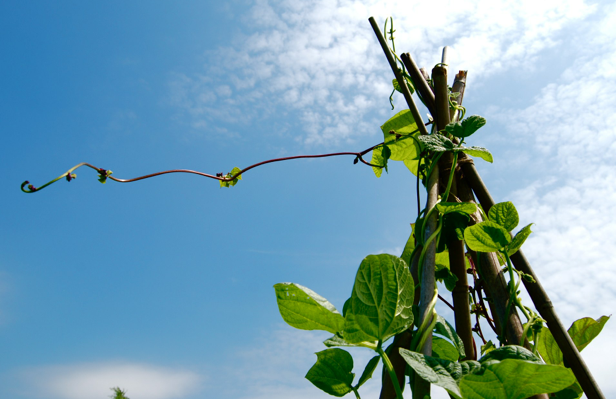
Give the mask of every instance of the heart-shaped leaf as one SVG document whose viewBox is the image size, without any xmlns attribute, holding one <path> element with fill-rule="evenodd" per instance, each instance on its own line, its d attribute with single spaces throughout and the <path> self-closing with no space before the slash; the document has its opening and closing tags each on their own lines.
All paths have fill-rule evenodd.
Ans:
<svg viewBox="0 0 616 399">
<path fill-rule="evenodd" d="M 515 207 L 512 202 L 503 202 L 494 205 L 490 209 L 488 216 L 489 220 L 502 226 L 509 232 L 513 230 L 518 225 L 519 221 L 519 216 L 517 211 Z"/>
<path fill-rule="evenodd" d="M 485 221 L 466 228 L 464 232 L 464 238 L 466 243 L 471 250 L 479 252 L 494 252 L 499 251 L 505 247 L 512 241 L 508 231 L 505 228 L 498 224 L 490 221 Z"/>
<path fill-rule="evenodd" d="M 354 375 L 352 372 L 353 366 L 353 360 L 351 355 L 342 349 L 334 348 L 315 353 L 317 356 L 317 361 L 308 372 L 305 377 L 307 379 L 320 389 L 333 396 L 341 397 L 351 392 Z"/>
<path fill-rule="evenodd" d="M 322 297 L 311 290 L 298 284 L 292 283 L 280 283 L 273 286 L 275 287 L 277 302 L 281 316 L 291 326 L 299 329 L 310 330 L 323 330 L 335 333 L 341 331 L 344 325 L 344 319 L 332 304 Z"/>
<path fill-rule="evenodd" d="M 354 285 L 349 308 L 345 314 L 345 322 L 343 334 L 344 339 L 350 343 L 357 343 L 365 341 L 383 341 L 407 328 L 413 322 L 412 305 L 414 294 L 414 284 L 406 263 L 396 256 L 385 254 L 370 255 L 363 260 L 358 270 Z"/>
</svg>

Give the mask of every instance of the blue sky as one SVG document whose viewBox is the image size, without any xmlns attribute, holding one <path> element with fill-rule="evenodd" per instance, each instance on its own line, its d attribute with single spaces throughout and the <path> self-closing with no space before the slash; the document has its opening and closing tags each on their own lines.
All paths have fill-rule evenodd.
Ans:
<svg viewBox="0 0 616 399">
<path fill-rule="evenodd" d="M 578 318 L 613 314 L 616 304 L 614 254 L 616 191 L 616 116 L 611 105 L 616 87 L 616 6 L 607 2 L 575 1 L 465 2 L 236 0 L 219 4 L 212 2 L 3 2 L 0 6 L 0 127 L 4 140 L 0 153 L 3 206 L 0 227 L 0 398 L 98 399 L 110 395 L 109 387 L 121 385 L 132 399 L 327 397 L 303 378 L 327 334 L 292 330 L 279 317 L 272 285 L 289 280 L 310 287 L 340 308 L 351 290 L 356 270 L 363 257 L 372 253 L 400 253 L 415 219 L 413 179 L 404 166 L 394 165 L 378 180 L 370 168 L 352 164 L 352 157 L 294 161 L 264 166 L 248 172 L 236 187 L 222 190 L 214 180 L 187 175 L 170 175 L 130 184 L 99 183 L 93 170 L 79 169 L 76 181 L 57 183 L 34 195 L 22 194 L 18 186 L 26 179 L 39 186 L 80 162 L 90 162 L 124 179 L 171 168 L 194 169 L 214 174 L 271 158 L 299 154 L 363 150 L 383 140 L 378 126 L 404 107 L 399 97 L 393 112 L 388 104 L 392 76 L 367 20 L 394 16 L 397 49 L 411 52 L 420 65 L 430 68 L 439 61 L 442 45 L 452 46 L 450 70 L 469 69 L 465 104 L 469 114 L 486 116 L 488 123 L 469 143 L 490 148 L 496 162 L 477 166 L 497 201 L 512 200 L 521 214 L 521 224 L 535 223 L 525 251 L 566 325 Z M 615 361 L 601 356 L 616 351 L 616 328 L 611 320 L 600 337 L 583 353 L 607 397 L 616 396 Z M 355 365 L 361 369 L 371 354 L 358 351 Z M 378 395 L 378 383 L 365 386 L 364 398 Z M 442 19 L 434 17 L 433 9 L 449 11 Z"/>
</svg>

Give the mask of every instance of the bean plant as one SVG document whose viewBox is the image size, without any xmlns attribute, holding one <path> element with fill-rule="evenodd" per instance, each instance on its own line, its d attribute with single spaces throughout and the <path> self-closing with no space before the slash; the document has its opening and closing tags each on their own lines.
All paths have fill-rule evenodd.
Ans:
<svg viewBox="0 0 616 399">
<path fill-rule="evenodd" d="M 20 186 L 25 193 L 36 192 L 64 178 L 69 182 L 76 178 L 75 169 L 84 166 L 97 170 L 99 181 L 131 182 L 169 173 L 192 173 L 218 180 L 221 187 L 234 187 L 246 172 L 263 164 L 301 158 L 353 156 L 355 161 L 371 166 L 378 179 L 391 162 L 402 162 L 417 181 L 416 205 L 418 212 L 402 254 L 368 254 L 359 265 L 350 296 L 340 311 L 330 302 L 312 290 L 297 283 L 279 283 L 274 286 L 276 301 L 283 320 L 291 326 L 303 330 L 321 330 L 332 334 L 316 354 L 316 361 L 305 377 L 320 390 L 337 397 L 351 394 L 360 399 L 360 388 L 372 377 L 379 363 L 383 364 L 381 398 L 401 399 L 407 382 L 414 398 L 430 398 L 430 383 L 445 389 L 452 398 L 474 399 L 491 398 L 521 399 L 535 396 L 565 399 L 581 398 L 583 391 L 580 381 L 568 365 L 553 332 L 539 313 L 521 301 L 521 284 L 538 284 L 532 274 L 515 267 L 512 260 L 531 233 L 532 223 L 518 230 L 519 216 L 513 202 L 501 202 L 486 208 L 462 191 L 467 183 L 459 166 L 477 159 L 492 163 L 492 154 L 485 148 L 465 144 L 487 122 L 482 116 L 466 116 L 460 87 L 439 86 L 436 76 L 446 70 L 445 60 L 434 68 L 432 78 L 419 75 L 409 66 L 410 55 L 398 56 L 395 51 L 393 20 L 389 19 L 386 54 L 390 56 L 395 75 L 392 93 L 417 93 L 432 115 L 427 123 L 418 117 L 411 104 L 381 125 L 383 141 L 363 151 L 288 157 L 268 160 L 242 169 L 235 167 L 230 172 L 212 174 L 182 169 L 165 171 L 130 179 L 118 179 L 108 170 L 86 163 L 79 164 L 38 189 L 27 181 Z M 576 320 L 566 332 L 579 352 L 599 334 L 609 317 L 602 316 L 596 320 L 589 317 Z M 347 347 L 359 347 L 375 352 L 357 380 L 353 372 L 354 360 Z M 455 311 L 455 327 L 437 313 L 435 306 L 439 298 Z M 490 261 L 497 266 L 497 275 L 504 283 L 504 297 L 499 297 L 488 275 Z M 448 304 L 438 289 L 453 292 L 454 304 Z M 482 329 L 487 326 L 493 331 L 494 341 L 487 339 Z M 425 187 L 428 200 L 422 207 L 421 186 Z M 117 398 L 126 396 L 119 388 L 113 388 Z M 454 270 L 453 261 L 462 265 L 462 271 Z M 472 285 L 466 282 L 467 275 L 473 278 Z M 421 302 L 425 292 L 430 300 Z M 371 152 L 371 161 L 363 159 Z M 436 191 L 431 191 L 437 178 Z"/>
</svg>

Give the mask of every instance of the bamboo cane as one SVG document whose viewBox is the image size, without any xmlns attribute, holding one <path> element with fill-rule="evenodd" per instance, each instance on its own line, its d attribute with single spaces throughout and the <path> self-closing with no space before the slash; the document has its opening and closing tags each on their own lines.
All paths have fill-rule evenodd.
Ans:
<svg viewBox="0 0 616 399">
<path fill-rule="evenodd" d="M 548 327 L 563 354 L 564 361 L 573 372 L 585 393 L 588 399 L 606 399 L 568 333 L 559 318 L 548 295 L 543 288 L 532 268 L 524 255 L 524 251 L 520 250 L 510 258 L 517 269 L 532 276 L 535 282 L 529 282 L 523 279 L 524 285 L 535 307 L 539 313 L 547 322 Z M 465 176 L 483 208 L 486 214 L 495 203 L 479 174 L 472 163 L 464 163 L 463 168 Z"/>
</svg>

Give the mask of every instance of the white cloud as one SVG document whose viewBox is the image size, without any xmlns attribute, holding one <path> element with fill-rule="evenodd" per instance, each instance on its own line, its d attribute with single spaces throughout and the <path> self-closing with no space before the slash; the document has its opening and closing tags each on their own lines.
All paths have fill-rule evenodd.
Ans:
<svg viewBox="0 0 616 399">
<path fill-rule="evenodd" d="M 296 127 L 304 130 L 298 140 L 309 145 L 331 145 L 352 140 L 363 135 L 376 134 L 382 120 L 375 118 L 373 110 L 380 110 L 384 115 L 391 86 L 392 75 L 367 20 L 372 15 L 380 24 L 390 15 L 394 15 L 398 50 L 410 51 L 421 65 L 431 66 L 440 60 L 440 48 L 446 44 L 452 47 L 454 67 L 472 70 L 474 86 L 478 85 L 483 77 L 513 68 L 532 68 L 533 61 L 539 52 L 558 43 L 558 33 L 574 21 L 583 18 L 593 11 L 593 7 L 580 0 L 539 2 L 527 0 L 519 2 L 481 0 L 464 4 L 451 0 L 410 4 L 406 1 L 332 1 L 257 0 L 245 18 L 245 25 L 253 28 L 231 46 L 210 53 L 202 76 L 180 74 L 172 82 L 172 101 L 191 118 L 244 125 L 257 119 L 275 115 L 279 118 L 290 113 L 297 118 Z M 438 18 L 434 16 L 434 9 L 449 10 Z M 230 88 L 220 96 L 220 81 Z"/>
<path fill-rule="evenodd" d="M 182 398 L 199 390 L 202 378 L 197 374 L 191 371 L 160 367 L 146 364 L 122 362 L 109 362 L 107 363 L 91 363 L 47 366 L 23 370 L 19 375 L 25 384 L 28 397 L 68 399 L 108 399 L 111 393 L 110 388 L 119 387 L 124 390 L 129 397 L 153 399 L 165 399 Z"/>
<path fill-rule="evenodd" d="M 525 252 L 566 327 L 580 317 L 610 315 L 616 311 L 616 261 L 613 255 L 616 251 L 616 181 L 616 115 L 611 104 L 616 82 L 613 66 L 616 62 L 616 32 L 613 28 L 616 17 L 616 6 L 611 5 L 600 8 L 600 20 L 580 26 L 578 39 L 570 44 L 580 56 L 560 77 L 557 82 L 546 85 L 530 107 L 519 110 L 500 109 L 501 120 L 510 126 L 507 138 L 517 150 L 526 152 L 528 165 L 510 162 L 511 173 L 530 174 L 537 179 L 528 186 L 511 194 L 521 215 L 521 225 L 534 222 L 533 233 L 525 246 Z M 604 355 L 614 349 L 612 342 L 616 334 L 616 325 L 610 320 L 603 333 L 584 353 L 588 364 L 607 397 L 616 396 L 616 382 L 606 370 L 614 370 L 614 361 Z"/>
</svg>

